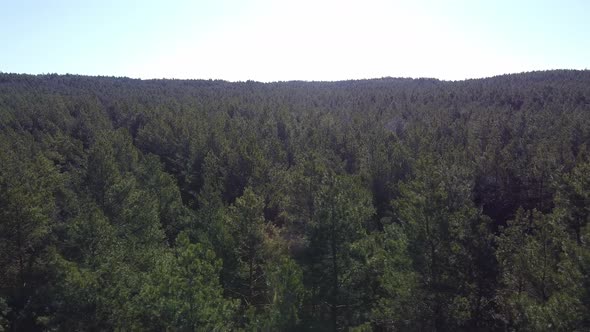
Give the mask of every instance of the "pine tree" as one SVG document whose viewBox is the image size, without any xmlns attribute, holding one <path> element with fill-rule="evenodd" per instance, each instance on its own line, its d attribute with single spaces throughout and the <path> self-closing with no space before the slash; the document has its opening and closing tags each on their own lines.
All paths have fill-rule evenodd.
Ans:
<svg viewBox="0 0 590 332">
<path fill-rule="evenodd" d="M 312 258 L 312 281 L 317 290 L 315 294 L 316 301 L 324 302 L 329 305 L 330 317 L 332 327 L 335 331 L 342 326 L 344 321 L 355 318 L 349 315 L 359 309 L 353 301 L 357 297 L 360 290 L 353 288 L 356 274 L 363 269 L 362 262 L 355 258 L 355 243 L 366 236 L 365 224 L 374 213 L 369 193 L 360 186 L 357 178 L 342 176 L 325 176 L 321 183 L 321 188 L 314 200 L 314 211 L 313 220 L 309 227 L 309 254 Z"/>
<path fill-rule="evenodd" d="M 571 244 L 562 220 L 563 216 L 557 210 L 554 214 L 544 215 L 535 210 L 529 212 L 519 208 L 516 216 L 502 232 L 498 239 L 498 248 L 496 253 L 500 267 L 501 286 L 498 293 L 500 309 L 509 328 L 513 329 L 534 331 L 545 330 L 575 330 L 580 327 L 584 312 L 580 296 L 583 292 L 581 281 L 582 276 L 572 257 Z"/>
<path fill-rule="evenodd" d="M 181 233 L 177 239 L 173 254 L 164 253 L 157 263 L 157 267 L 143 286 L 139 295 L 134 302 L 137 314 L 141 319 L 135 328 L 154 330 L 218 331 L 232 329 L 234 317 L 239 301 L 223 298 L 223 290 L 219 282 L 219 275 L 221 268 L 221 262 L 215 256 L 214 252 L 198 243 L 190 243 L 187 233 Z"/>
<path fill-rule="evenodd" d="M 393 202 L 394 211 L 408 241 L 408 247 L 415 269 L 418 274 L 422 297 L 415 300 L 422 301 L 423 320 L 426 328 L 442 329 L 477 324 L 491 309 L 489 305 L 492 296 L 494 268 L 494 260 L 491 234 L 488 228 L 489 219 L 474 207 L 471 198 L 472 183 L 470 171 L 456 166 L 446 166 L 443 161 L 434 162 L 432 158 L 425 157 L 417 161 L 414 177 L 400 185 L 400 197 Z"/>
<path fill-rule="evenodd" d="M 42 156 L 33 156 L 30 161 L 21 162 L 18 157 L 26 159 L 26 155 L 17 156 L 3 150 L 0 154 L 0 231 L 0 287 L 11 306 L 11 328 L 17 330 L 36 329 L 39 316 L 43 314 L 42 293 L 48 271 L 49 250 L 55 241 L 53 231 L 57 224 L 56 196 L 60 189 L 60 176 L 55 167 L 48 159 Z"/>
</svg>

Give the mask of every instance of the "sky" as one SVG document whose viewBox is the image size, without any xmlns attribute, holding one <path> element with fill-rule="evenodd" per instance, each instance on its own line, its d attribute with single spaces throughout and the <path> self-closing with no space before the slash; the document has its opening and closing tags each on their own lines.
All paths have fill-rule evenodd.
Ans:
<svg viewBox="0 0 590 332">
<path fill-rule="evenodd" d="M 590 0 L 488 0 L 415 0 L 411 1 L 381 0 L 252 0 L 135 1 L 113 0 L 0 0 L 0 72 L 39 74 L 51 73 L 130 77 L 135 78 L 220 79 L 232 81 L 256 80 L 265 82 L 294 80 L 323 81 L 388 77 L 431 77 L 446 80 L 458 80 L 537 70 L 560 69 L 590 69 Z"/>
</svg>

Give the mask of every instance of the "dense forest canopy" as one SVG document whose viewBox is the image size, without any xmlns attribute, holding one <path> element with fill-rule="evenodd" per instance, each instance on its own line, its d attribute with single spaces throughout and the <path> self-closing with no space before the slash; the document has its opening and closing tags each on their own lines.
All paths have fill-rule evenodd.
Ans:
<svg viewBox="0 0 590 332">
<path fill-rule="evenodd" d="M 377 330 L 464 331 L 483 330 L 578 331 L 590 329 L 590 71 L 545 71 L 453 82 L 430 79 L 382 79 L 332 82 L 283 82 L 271 83 L 192 80 L 140 80 L 104 77 L 0 74 L 0 331 L 73 330 Z"/>
</svg>

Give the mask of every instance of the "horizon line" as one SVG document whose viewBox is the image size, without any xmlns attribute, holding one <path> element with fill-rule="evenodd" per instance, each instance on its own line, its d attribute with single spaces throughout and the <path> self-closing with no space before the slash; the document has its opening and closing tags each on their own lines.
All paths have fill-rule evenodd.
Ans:
<svg viewBox="0 0 590 332">
<path fill-rule="evenodd" d="M 143 81 L 212 81 L 232 83 L 259 83 L 263 84 L 282 83 L 296 82 L 311 83 L 333 83 L 342 82 L 365 81 L 372 81 L 389 79 L 408 80 L 431 80 L 443 82 L 463 82 L 467 81 L 488 79 L 506 76 L 538 73 L 559 72 L 579 72 L 590 71 L 588 68 L 581 69 L 567 68 L 557 68 L 555 69 L 545 69 L 515 72 L 510 72 L 489 76 L 473 77 L 454 80 L 455 79 L 443 79 L 434 77 L 420 76 L 415 77 L 407 76 L 387 76 L 367 78 L 355 78 L 336 80 L 309 80 L 301 79 L 283 80 L 261 81 L 253 79 L 239 80 L 230 80 L 219 78 L 177 78 L 173 77 L 147 78 L 125 76 L 105 75 L 82 74 L 74 73 L 59 73 L 55 72 L 39 73 L 34 74 L 23 72 L 5 72 L 0 69 L 0 75 L 9 75 L 32 76 L 40 77 L 47 76 L 74 76 L 90 78 L 106 78 L 123 79 Z"/>
</svg>

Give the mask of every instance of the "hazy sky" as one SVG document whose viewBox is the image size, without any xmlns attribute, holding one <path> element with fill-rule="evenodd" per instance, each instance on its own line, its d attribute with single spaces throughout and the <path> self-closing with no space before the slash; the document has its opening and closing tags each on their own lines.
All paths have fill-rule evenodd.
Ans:
<svg viewBox="0 0 590 332">
<path fill-rule="evenodd" d="M 285 1 L 278 0 L 136 1 L 101 1 L 0 0 L 0 71 L 24 73 L 65 73 L 143 78 L 189 78 L 272 81 L 283 80 L 334 80 L 385 77 L 432 77 L 452 80 L 542 69 L 590 69 L 590 0 L 523 1 L 513 0 L 467 1 L 437 1 L 307 0 Z"/>
</svg>

